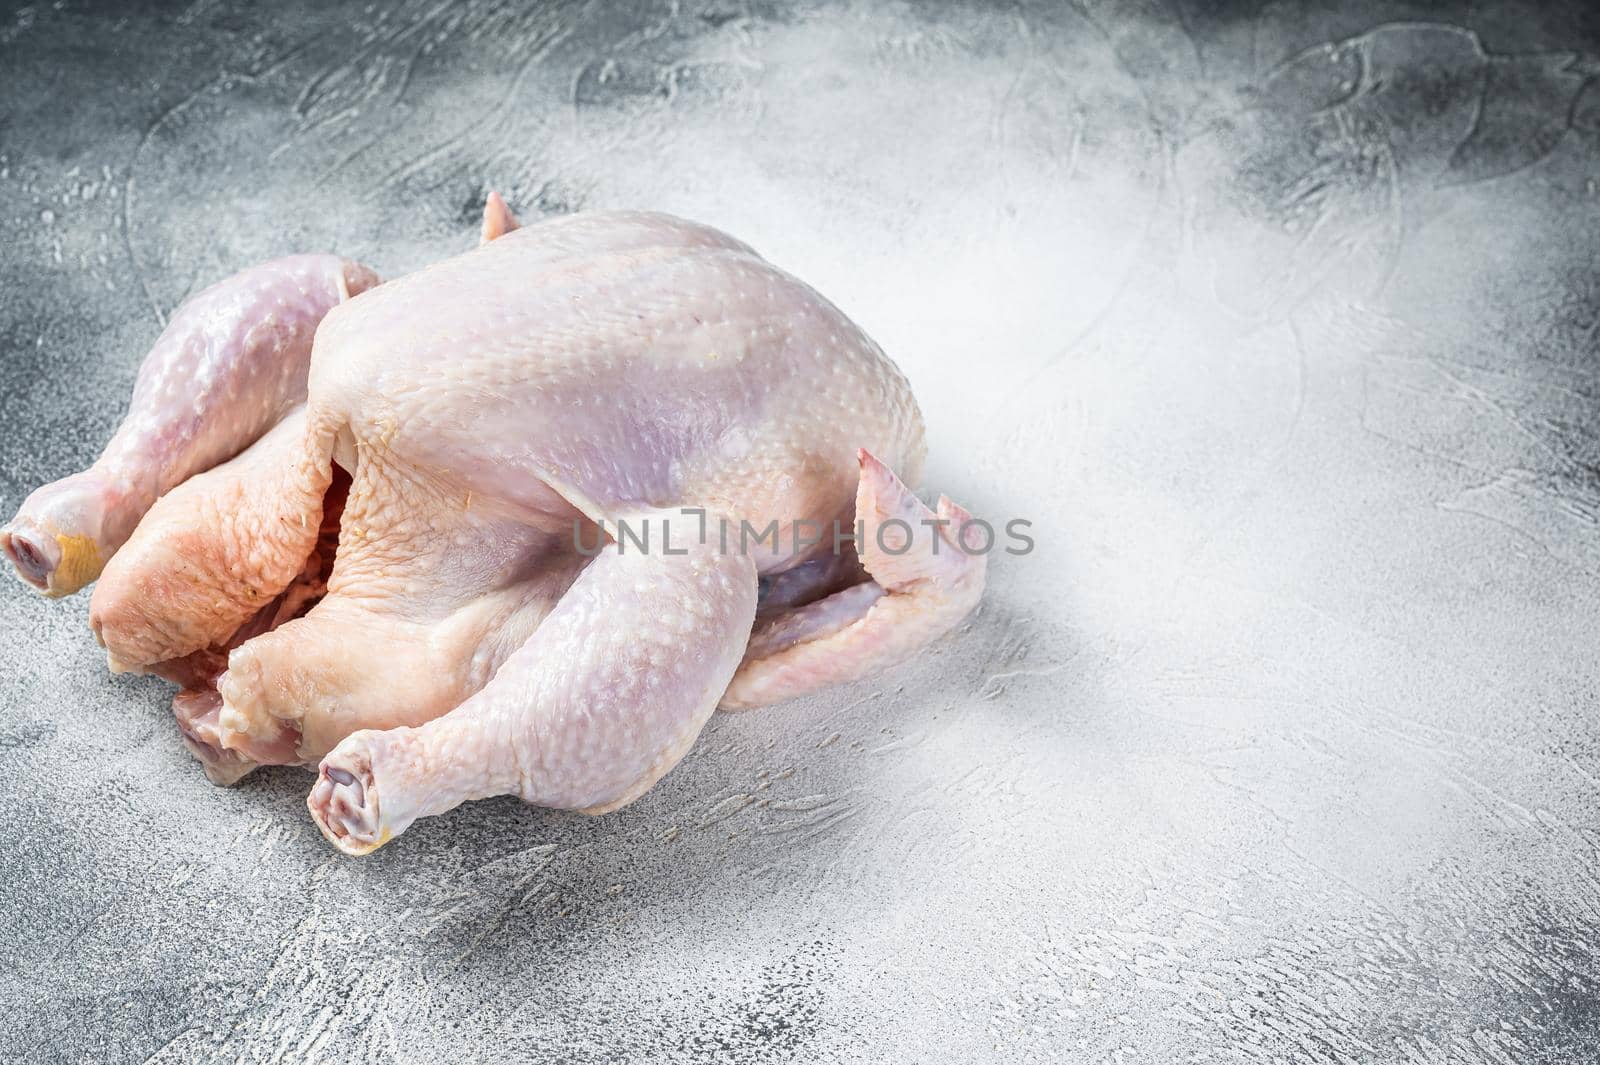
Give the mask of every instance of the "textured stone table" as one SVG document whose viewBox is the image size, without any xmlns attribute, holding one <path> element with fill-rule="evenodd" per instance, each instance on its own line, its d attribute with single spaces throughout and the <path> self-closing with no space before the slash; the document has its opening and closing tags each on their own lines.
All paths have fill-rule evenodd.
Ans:
<svg viewBox="0 0 1600 1065">
<path fill-rule="evenodd" d="M 0 594 L 0 1060 L 23 1062 L 1264 1062 L 1567 1063 L 1600 1056 L 1600 685 L 1600 282 L 1600 18 L 1584 3 L 1341 3 L 826 4 L 798 9 L 729 0 L 652 5 L 467 3 L 80 5 L 7 9 L 0 29 L 0 505 L 88 461 L 118 419 L 141 355 L 184 295 L 237 267 L 292 250 L 339 250 L 395 275 L 467 247 L 487 188 L 500 188 L 526 218 L 590 207 L 653 206 L 721 224 L 824 290 L 880 340 L 918 387 L 933 443 L 926 482 L 993 518 L 1031 519 L 1037 550 L 993 562 L 991 595 L 965 632 L 885 677 L 764 712 L 715 719 L 684 764 L 634 807 L 598 820 L 488 801 L 422 824 L 368 860 L 339 858 L 305 816 L 306 773 L 268 770 L 229 791 L 210 787 L 180 746 L 160 682 L 108 676 L 84 623 L 86 597 L 48 603 L 7 582 Z"/>
</svg>

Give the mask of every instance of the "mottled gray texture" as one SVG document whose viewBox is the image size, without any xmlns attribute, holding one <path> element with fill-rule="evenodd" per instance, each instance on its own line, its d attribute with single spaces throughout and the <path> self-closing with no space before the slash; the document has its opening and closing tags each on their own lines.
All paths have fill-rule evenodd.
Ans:
<svg viewBox="0 0 1600 1065">
<path fill-rule="evenodd" d="M 53 604 L 6 583 L 0 656 L 0 1060 L 29 1062 L 398 1061 L 1580 1062 L 1600 1056 L 1600 744 L 1594 663 L 1600 581 L 1600 81 L 1600 21 L 1585 3 L 1074 4 L 495 4 L 268 5 L 203 0 L 189 7 L 40 5 L 0 17 L 0 504 L 86 463 L 109 435 L 158 324 L 187 293 L 240 266 L 288 251 L 339 251 L 396 274 L 468 246 L 486 188 L 500 188 L 525 217 L 589 206 L 649 206 L 724 226 L 829 294 L 883 343 L 919 389 L 932 445 L 927 482 L 989 516 L 1033 519 L 1039 550 L 994 562 L 988 601 L 964 632 L 882 679 L 712 724 L 683 765 L 637 805 L 598 821 L 489 801 L 425 823 L 368 860 L 338 857 L 303 810 L 308 773 L 265 771 L 232 791 L 212 788 L 180 746 L 160 682 L 108 677 L 84 622 L 86 596 Z"/>
</svg>

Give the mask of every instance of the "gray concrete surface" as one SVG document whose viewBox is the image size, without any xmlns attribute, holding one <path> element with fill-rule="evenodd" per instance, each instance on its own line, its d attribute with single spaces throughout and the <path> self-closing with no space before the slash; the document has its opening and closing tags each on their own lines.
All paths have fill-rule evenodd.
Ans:
<svg viewBox="0 0 1600 1065">
<path fill-rule="evenodd" d="M 1474 3 L 858 3 L 268 4 L 202 0 L 189 6 L 36 4 L 0 18 L 0 506 L 88 461 L 116 423 L 142 353 L 185 293 L 240 266 L 290 250 L 341 250 L 396 274 L 465 247 L 487 187 L 528 215 L 625 204 L 679 211 L 724 226 L 821 288 L 878 337 L 918 387 L 933 444 L 927 482 L 989 516 L 1033 520 L 1038 550 L 994 563 L 991 596 L 966 631 L 887 676 L 765 712 L 716 719 L 683 765 L 637 805 L 598 821 L 490 801 L 423 824 L 368 860 L 337 857 L 304 814 L 305 773 L 267 771 L 231 791 L 210 787 L 180 747 L 160 682 L 108 676 L 84 623 L 86 596 L 51 604 L 8 582 L 0 594 L 0 1060 L 24 1062 L 1585 1062 L 1600 1056 L 1600 732 L 1594 655 L 1600 594 L 1600 18 L 1586 4 Z"/>
</svg>

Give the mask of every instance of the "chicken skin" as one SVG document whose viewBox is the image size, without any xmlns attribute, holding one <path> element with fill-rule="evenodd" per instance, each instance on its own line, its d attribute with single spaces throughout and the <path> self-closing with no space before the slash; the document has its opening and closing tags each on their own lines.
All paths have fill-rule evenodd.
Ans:
<svg viewBox="0 0 1600 1065">
<path fill-rule="evenodd" d="M 173 705 L 184 740 L 216 782 L 231 783 L 261 763 L 317 766 L 307 806 L 329 841 L 351 855 L 373 850 L 414 822 L 472 799 L 511 794 L 535 804 L 600 814 L 635 800 L 681 759 L 712 712 L 768 705 L 896 663 L 957 625 L 980 600 L 986 564 L 969 514 L 945 498 L 931 511 L 906 486 L 924 462 L 923 423 L 906 380 L 880 349 L 833 305 L 735 239 L 706 226 L 647 212 L 585 213 L 521 228 L 499 197 L 491 194 L 479 248 L 393 281 L 330 255 L 280 260 L 234 276 L 181 307 L 143 366 L 127 419 L 93 468 L 32 493 L 0 538 L 20 577 L 49 594 L 67 594 L 97 577 L 89 619 L 113 669 L 159 673 L 182 687 Z"/>
</svg>

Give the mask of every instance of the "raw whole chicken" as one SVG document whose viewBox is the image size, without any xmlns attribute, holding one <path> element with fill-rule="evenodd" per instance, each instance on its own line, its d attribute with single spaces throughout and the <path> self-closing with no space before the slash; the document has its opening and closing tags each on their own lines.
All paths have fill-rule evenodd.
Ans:
<svg viewBox="0 0 1600 1065">
<path fill-rule="evenodd" d="M 318 766 L 307 806 L 329 841 L 351 855 L 371 851 L 422 818 L 473 799 L 512 793 L 533 804 L 600 814 L 639 797 L 682 757 L 713 710 L 768 705 L 896 662 L 957 625 L 980 599 L 986 560 L 964 534 L 971 516 L 943 497 L 931 513 L 895 474 L 915 479 L 924 457 L 923 424 L 905 378 L 868 337 L 818 294 L 724 233 L 661 213 L 589 212 L 520 229 L 500 197 L 490 195 L 478 248 L 387 284 L 365 267 L 331 256 L 289 257 L 234 275 L 182 305 L 142 366 L 127 417 L 93 467 L 30 494 L 0 540 L 19 576 L 51 596 L 71 593 L 97 578 L 89 618 L 114 671 L 155 672 L 181 685 L 173 706 L 184 741 L 216 782 L 231 783 L 261 763 Z"/>
</svg>

